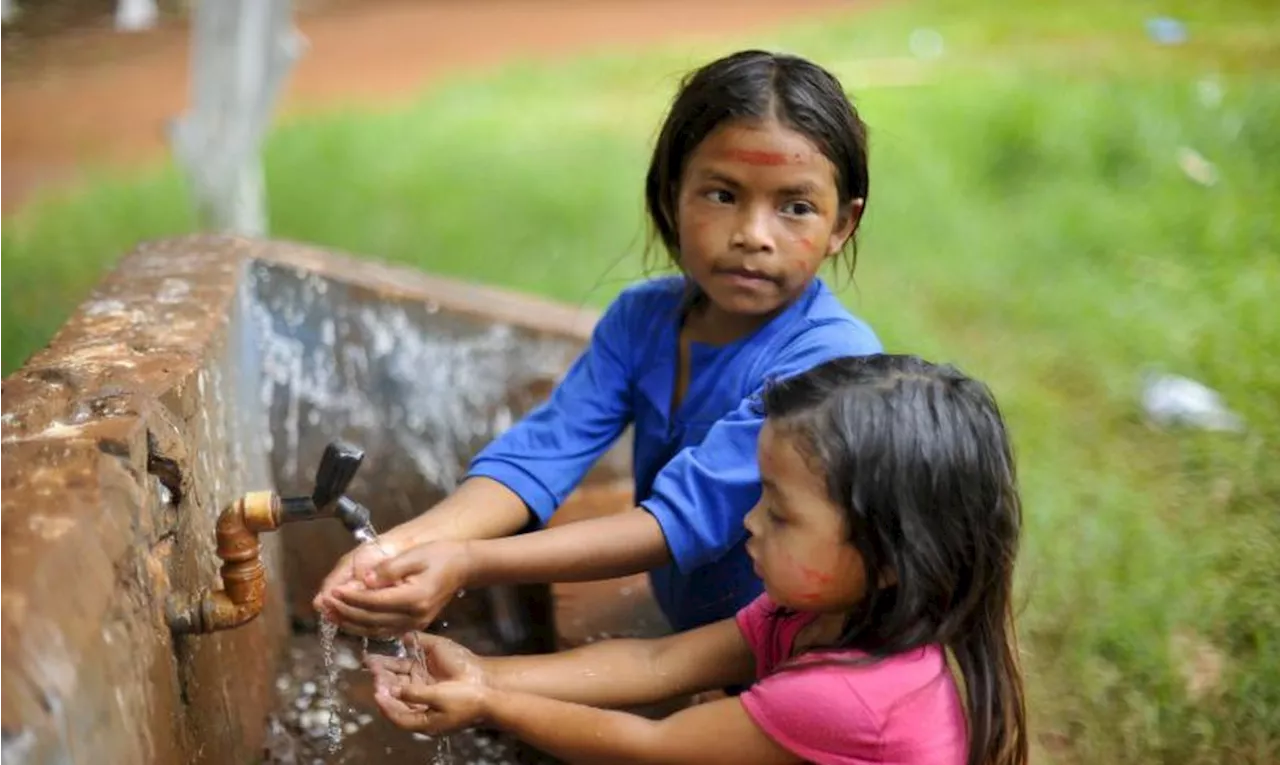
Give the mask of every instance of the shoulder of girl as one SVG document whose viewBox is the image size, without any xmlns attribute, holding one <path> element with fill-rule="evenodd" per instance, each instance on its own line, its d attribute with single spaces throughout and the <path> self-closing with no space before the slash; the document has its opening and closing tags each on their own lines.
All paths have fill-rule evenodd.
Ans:
<svg viewBox="0 0 1280 765">
<path fill-rule="evenodd" d="M 857 687 L 867 700 L 888 703 L 941 683 L 945 685 L 951 678 L 942 650 L 934 646 L 927 646 L 864 664 L 857 662 L 852 666 L 838 669 L 852 687 Z M 856 653 L 849 656 L 865 661 L 866 654 Z"/>
</svg>

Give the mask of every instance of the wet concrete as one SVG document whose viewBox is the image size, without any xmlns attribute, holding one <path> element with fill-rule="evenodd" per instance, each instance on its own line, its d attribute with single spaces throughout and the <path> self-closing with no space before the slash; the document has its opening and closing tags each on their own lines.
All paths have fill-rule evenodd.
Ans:
<svg viewBox="0 0 1280 765">
<path fill-rule="evenodd" d="M 462 284 L 288 243 L 205 236 L 146 243 L 124 259 L 44 349 L 3 382 L 3 616 L 3 758 L 8 763 L 231 763 L 260 761 L 271 730 L 288 727 L 289 692 L 276 687 L 277 675 L 311 671 L 310 598 L 323 574 L 352 543 L 338 523 L 319 521 L 261 537 L 270 588 L 262 616 L 239 628 L 209 635 L 173 636 L 165 624 L 163 604 L 170 595 L 191 595 L 218 583 L 212 524 L 221 510 L 249 489 L 309 493 L 316 463 L 327 442 L 341 437 L 365 448 L 368 454 L 350 494 L 370 507 L 382 529 L 422 511 L 455 485 L 472 453 L 544 397 L 587 337 L 596 315 L 519 295 Z M 525 588 L 514 594 L 535 637 L 525 649 L 567 642 L 554 625 L 578 623 L 582 633 L 567 643 L 619 629 L 591 621 L 602 614 L 627 623 L 652 605 L 609 610 L 592 604 L 616 602 L 626 583 L 614 582 L 595 600 L 578 598 L 579 616 L 553 615 L 549 588 Z M 598 464 L 588 483 L 611 486 L 629 472 L 625 443 Z M 612 491 L 608 500 L 580 503 L 587 514 L 628 506 L 626 492 Z M 466 624 L 493 640 L 493 618 L 483 610 Z M 488 604 L 486 593 L 474 593 L 472 603 Z"/>
<path fill-rule="evenodd" d="M 278 652 L 269 649 L 287 638 L 278 544 L 268 543 L 264 554 L 269 572 L 268 611 L 237 631 L 194 639 L 170 636 L 163 614 L 164 598 L 174 591 L 194 591 L 213 581 L 212 521 L 219 509 L 249 487 L 270 484 L 266 455 L 248 433 L 262 419 L 236 373 L 235 359 L 248 352 L 227 329 L 236 308 L 242 245 L 232 241 L 192 241 L 190 246 L 144 247 L 105 280 L 46 349 L 3 383 L 3 756 L 6 763 L 159 762 L 219 763 L 240 761 L 259 746 Z"/>
</svg>

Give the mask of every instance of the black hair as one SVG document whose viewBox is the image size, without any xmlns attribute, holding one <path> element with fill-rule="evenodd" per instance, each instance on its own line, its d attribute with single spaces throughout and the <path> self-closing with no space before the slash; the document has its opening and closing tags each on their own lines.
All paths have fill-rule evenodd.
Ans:
<svg viewBox="0 0 1280 765">
<path fill-rule="evenodd" d="M 801 57 L 748 49 L 716 60 L 690 73 L 681 84 L 655 144 L 645 185 L 646 208 L 655 234 L 675 264 L 679 265 L 678 227 L 676 218 L 680 185 L 690 155 L 715 129 L 732 120 L 774 120 L 810 139 L 835 167 L 839 205 L 844 211 L 854 199 L 868 200 L 867 129 L 839 82 L 830 72 Z M 851 275 L 856 263 L 856 248 L 850 235 L 848 268 Z"/>
<path fill-rule="evenodd" d="M 863 651 L 875 660 L 933 644 L 945 646 L 955 661 L 963 683 L 970 737 L 969 765 L 1021 765 L 1027 761 L 1026 714 L 1013 613 L 1013 574 L 1020 536 L 1021 512 L 1012 449 L 998 405 L 988 388 L 950 366 L 935 365 L 910 355 L 876 355 L 836 359 L 766 387 L 761 404 L 769 423 L 807 457 L 816 474 L 824 479 L 830 499 L 844 511 L 849 541 L 862 556 L 867 592 L 846 620 L 834 647 Z"/>
</svg>

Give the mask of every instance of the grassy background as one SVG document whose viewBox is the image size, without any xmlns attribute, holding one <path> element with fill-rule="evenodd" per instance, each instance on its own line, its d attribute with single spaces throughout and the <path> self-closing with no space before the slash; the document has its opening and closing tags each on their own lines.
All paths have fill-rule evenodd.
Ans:
<svg viewBox="0 0 1280 765">
<path fill-rule="evenodd" d="M 650 140 L 681 72 L 710 57 L 747 43 L 811 55 L 844 78 L 872 129 L 872 188 L 856 285 L 838 281 L 850 306 L 873 323 L 890 348 L 956 362 L 992 384 L 1008 414 L 1019 449 L 1028 529 L 1022 566 L 1023 628 L 1037 743 L 1042 753 L 1061 762 L 1273 762 L 1280 754 L 1280 469 L 1280 238 L 1280 17 L 1268 3 L 966 3 L 920 0 L 719 44 L 506 68 L 434 88 L 416 104 L 390 113 L 340 113 L 283 124 L 271 137 L 266 157 L 274 234 L 601 307 L 627 282 L 644 274 L 641 187 Z M 3 222 L 3 361 L 6 374 L 46 340 L 116 257 L 139 240 L 193 229 L 180 177 L 167 167 L 137 178 L 100 177 L 68 195 L 41 200 Z M 1148 367 L 1185 373 L 1218 388 L 1251 425 L 1243 436 L 1159 432 L 1143 424 L 1135 402 L 1141 374 Z M 1184 19 L 1190 36 L 1184 46 L 1160 47 L 1147 38 L 1142 24 L 1158 12 Z M 940 31 L 947 51 L 935 62 L 913 62 L 906 47 L 917 26 Z M 1176 158 L 1188 147 L 1215 163 L 1218 182 L 1204 187 L 1185 176 Z M 916 86 L 894 87 L 904 75 L 924 78 Z"/>
</svg>

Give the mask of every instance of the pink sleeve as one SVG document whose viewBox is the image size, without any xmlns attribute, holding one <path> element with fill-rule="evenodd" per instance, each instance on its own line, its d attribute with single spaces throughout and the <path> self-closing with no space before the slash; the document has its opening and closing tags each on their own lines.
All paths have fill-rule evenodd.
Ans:
<svg viewBox="0 0 1280 765">
<path fill-rule="evenodd" d="M 740 700 L 748 714 L 762 731 L 781 746 L 809 762 L 842 764 L 879 761 L 881 750 L 880 722 L 837 667 L 812 667 L 781 670 L 762 679 L 742 694 Z"/>
</svg>

